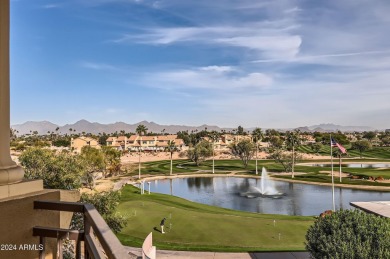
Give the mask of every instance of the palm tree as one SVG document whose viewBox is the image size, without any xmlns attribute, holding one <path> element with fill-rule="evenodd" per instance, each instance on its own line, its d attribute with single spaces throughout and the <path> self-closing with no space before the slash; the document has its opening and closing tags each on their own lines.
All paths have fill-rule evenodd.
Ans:
<svg viewBox="0 0 390 259">
<path fill-rule="evenodd" d="M 168 143 L 168 145 L 166 149 L 167 149 L 169 153 L 170 151 L 170 161 L 171 159 L 170 166 L 170 175 L 172 175 L 173 161 L 173 154 L 176 150 L 176 146 L 174 141 L 169 140 Z"/>
<path fill-rule="evenodd" d="M 259 128 L 257 128 L 253 130 L 252 135 L 253 142 L 256 144 L 256 175 L 258 175 L 258 144 L 260 140 L 264 137 L 261 129 Z"/>
<path fill-rule="evenodd" d="M 300 135 L 299 137 L 300 131 L 298 130 L 290 132 L 288 132 L 286 134 L 286 141 L 287 146 L 292 148 L 292 178 L 294 178 L 294 173 L 295 155 L 295 147 L 298 147 L 300 144 Z"/>
<path fill-rule="evenodd" d="M 214 130 L 212 131 L 208 134 L 212 142 L 213 159 L 212 168 L 212 172 L 214 175 L 215 171 L 215 155 L 214 146 L 215 142 L 219 140 L 220 136 L 220 133 Z"/>
<path fill-rule="evenodd" d="M 142 133 L 145 135 L 147 133 L 148 129 L 145 125 L 141 124 L 137 126 L 136 131 L 136 132 L 138 135 L 142 135 Z"/>
</svg>

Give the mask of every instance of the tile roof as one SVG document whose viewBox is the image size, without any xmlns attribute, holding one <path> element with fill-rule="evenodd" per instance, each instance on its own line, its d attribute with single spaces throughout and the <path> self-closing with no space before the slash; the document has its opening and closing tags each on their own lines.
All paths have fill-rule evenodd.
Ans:
<svg viewBox="0 0 390 259">
<path fill-rule="evenodd" d="M 160 140 L 173 140 L 177 138 L 177 135 L 163 135 L 161 136 L 157 136 L 157 139 Z"/>
<path fill-rule="evenodd" d="M 155 136 L 142 136 L 141 139 L 142 141 L 146 141 L 155 140 Z"/>
<path fill-rule="evenodd" d="M 127 139 L 130 141 L 135 141 L 138 137 L 138 135 L 131 135 L 130 138 Z"/>
</svg>

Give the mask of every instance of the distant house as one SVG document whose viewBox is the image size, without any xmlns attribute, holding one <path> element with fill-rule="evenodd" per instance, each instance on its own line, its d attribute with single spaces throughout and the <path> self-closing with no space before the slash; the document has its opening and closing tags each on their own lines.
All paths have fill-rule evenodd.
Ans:
<svg viewBox="0 0 390 259">
<path fill-rule="evenodd" d="M 308 134 L 302 134 L 301 133 L 300 138 L 302 142 L 302 144 L 306 144 L 305 145 L 309 144 L 314 143 L 316 142 L 314 137 L 312 135 Z"/>
<path fill-rule="evenodd" d="M 81 151 L 82 147 L 86 146 L 90 146 L 95 148 L 100 149 L 100 145 L 99 145 L 97 140 L 93 139 L 94 138 L 86 137 L 82 136 L 83 137 L 73 138 L 71 140 L 71 150 L 77 152 L 77 153 L 81 153 Z"/>
<path fill-rule="evenodd" d="M 177 135 L 149 136 L 145 136 L 133 135 L 128 138 L 126 136 L 112 137 L 107 138 L 107 146 L 110 146 L 122 151 L 126 150 L 131 151 L 137 151 L 141 150 L 146 151 L 164 151 L 168 145 L 168 141 L 174 141 L 175 145 L 177 149 L 181 150 L 185 147 L 184 140 L 177 138 Z"/>
<path fill-rule="evenodd" d="M 213 141 L 214 148 L 217 150 L 225 150 L 229 148 L 227 147 L 233 143 L 234 143 L 238 142 L 242 140 L 248 140 L 252 141 L 252 136 L 250 135 L 237 135 L 227 134 L 223 134 L 215 141 Z M 202 138 L 207 141 L 211 142 L 211 138 L 207 137 Z"/>
<path fill-rule="evenodd" d="M 128 138 L 125 136 L 122 136 L 118 137 L 110 137 L 106 140 L 107 146 L 110 146 L 118 150 L 122 151 L 127 149 Z"/>
</svg>

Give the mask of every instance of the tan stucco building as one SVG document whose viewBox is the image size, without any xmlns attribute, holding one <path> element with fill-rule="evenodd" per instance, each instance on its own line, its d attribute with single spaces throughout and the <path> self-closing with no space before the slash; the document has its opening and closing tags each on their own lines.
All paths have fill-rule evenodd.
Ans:
<svg viewBox="0 0 390 259">
<path fill-rule="evenodd" d="M 147 136 L 133 135 L 128 138 L 126 136 L 112 137 L 107 138 L 107 145 L 123 151 L 127 150 L 130 151 L 137 151 L 141 150 L 146 151 L 164 151 L 168 145 L 168 141 L 174 141 L 176 148 L 182 151 L 185 147 L 184 140 L 177 138 L 177 135 L 163 135 Z"/>
<path fill-rule="evenodd" d="M 82 137 L 84 136 L 73 139 L 72 137 L 71 142 L 71 150 L 77 153 L 80 153 L 83 146 L 90 146 L 94 148 L 100 149 L 101 147 L 97 140 L 89 137 Z"/>
</svg>

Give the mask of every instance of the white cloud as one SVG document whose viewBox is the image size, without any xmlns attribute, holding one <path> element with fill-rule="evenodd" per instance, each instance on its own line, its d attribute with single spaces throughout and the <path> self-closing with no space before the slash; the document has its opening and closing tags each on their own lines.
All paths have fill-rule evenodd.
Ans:
<svg viewBox="0 0 390 259">
<path fill-rule="evenodd" d="M 115 71 L 113 70 L 117 71 L 121 70 L 121 69 L 115 66 L 109 64 L 101 63 L 92 62 L 86 61 L 82 61 L 80 64 L 81 67 L 89 69 L 98 70 Z"/>
<path fill-rule="evenodd" d="M 290 32 L 297 28 L 295 24 L 290 24 L 285 20 L 278 21 L 248 24 L 240 26 L 183 27 L 169 28 L 163 28 L 147 29 L 145 33 L 136 35 L 131 34 L 127 34 L 117 39 L 110 41 L 117 43 L 135 43 L 157 45 L 162 45 L 186 43 L 195 43 L 245 48 L 246 49 L 257 51 L 266 57 L 271 58 L 271 57 L 288 58 L 294 57 L 299 51 L 302 41 L 301 37 Z"/>
<path fill-rule="evenodd" d="M 224 67 L 210 66 L 208 67 L 203 67 L 190 70 L 179 70 L 153 73 L 153 75 L 148 74 L 140 81 L 144 84 L 150 87 L 169 89 L 189 90 L 194 89 L 212 90 L 214 89 L 218 90 L 223 89 L 226 91 L 231 91 L 249 89 L 263 89 L 273 84 L 272 76 L 257 72 L 243 74 L 231 73 L 235 69 Z"/>
<path fill-rule="evenodd" d="M 283 36 L 282 35 L 278 36 L 249 36 L 241 37 L 223 38 L 217 39 L 214 41 L 228 45 L 247 48 L 255 50 L 262 51 L 265 57 L 283 57 L 284 59 L 288 59 L 294 57 L 298 54 L 301 43 L 302 42 L 300 36 L 294 35 L 287 35 Z"/>
<path fill-rule="evenodd" d="M 47 5 L 43 5 L 42 8 L 47 9 L 51 9 L 63 7 L 62 6 L 61 4 L 45 4 Z"/>
<path fill-rule="evenodd" d="M 236 70 L 233 67 L 229 66 L 214 66 L 216 65 L 213 66 L 201 67 L 200 70 L 208 71 L 225 72 L 230 72 Z"/>
</svg>

